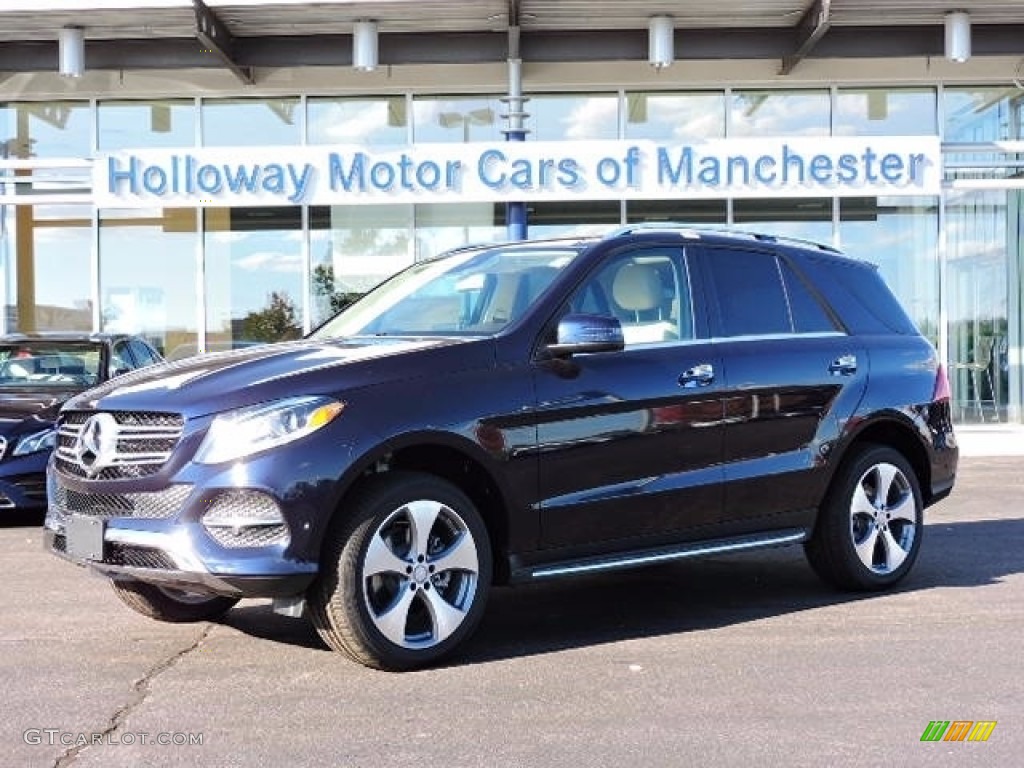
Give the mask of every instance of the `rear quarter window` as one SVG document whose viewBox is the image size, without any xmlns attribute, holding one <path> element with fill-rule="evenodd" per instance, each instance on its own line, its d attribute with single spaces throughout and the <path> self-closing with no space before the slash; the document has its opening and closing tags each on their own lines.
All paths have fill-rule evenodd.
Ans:
<svg viewBox="0 0 1024 768">
<path fill-rule="evenodd" d="M 843 321 L 852 332 L 864 334 L 873 333 L 894 333 L 910 335 L 918 335 L 918 330 L 889 288 L 874 265 L 841 257 L 825 258 L 810 256 L 802 260 L 801 267 L 841 317 Z"/>
</svg>

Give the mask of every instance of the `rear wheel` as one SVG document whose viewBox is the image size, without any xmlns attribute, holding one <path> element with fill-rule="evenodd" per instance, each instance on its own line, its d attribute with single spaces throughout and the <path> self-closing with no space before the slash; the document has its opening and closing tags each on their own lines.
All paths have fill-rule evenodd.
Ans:
<svg viewBox="0 0 1024 768">
<path fill-rule="evenodd" d="M 888 446 L 865 445 L 852 454 L 838 472 L 820 512 L 813 536 L 804 547 L 811 565 L 823 579 L 843 589 L 858 590 L 878 590 L 891 586 L 906 576 L 915 562 L 919 551 L 923 526 L 923 501 L 916 476 L 904 456 Z"/>
<path fill-rule="evenodd" d="M 174 623 L 196 622 L 217 619 L 237 604 L 238 599 L 229 597 L 205 595 L 136 581 L 114 580 L 112 586 L 115 593 L 122 602 L 137 612 L 155 620 Z"/>
<path fill-rule="evenodd" d="M 486 527 L 471 501 L 458 488 L 439 478 L 427 474 L 395 472 L 371 479 L 348 508 L 346 517 L 333 528 L 325 548 L 320 577 L 309 590 L 308 604 L 314 625 L 326 645 L 369 667 L 402 671 L 423 666 L 449 654 L 473 632 L 482 615 L 491 580 L 492 560 Z"/>
</svg>

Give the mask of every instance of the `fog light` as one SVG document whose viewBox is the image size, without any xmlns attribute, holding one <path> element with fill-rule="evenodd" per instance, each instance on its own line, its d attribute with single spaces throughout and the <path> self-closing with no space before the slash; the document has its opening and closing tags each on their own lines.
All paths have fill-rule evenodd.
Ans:
<svg viewBox="0 0 1024 768">
<path fill-rule="evenodd" d="M 200 519 L 207 532 L 221 545 L 232 548 L 259 547 L 289 543 L 290 537 L 286 523 L 276 501 L 269 495 L 254 490 L 233 490 L 220 493 L 213 500 L 209 508 Z"/>
</svg>

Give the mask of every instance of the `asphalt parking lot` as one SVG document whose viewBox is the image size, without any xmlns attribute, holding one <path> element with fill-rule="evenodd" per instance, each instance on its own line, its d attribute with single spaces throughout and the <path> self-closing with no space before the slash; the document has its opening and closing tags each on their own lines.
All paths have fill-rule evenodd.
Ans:
<svg viewBox="0 0 1024 768">
<path fill-rule="evenodd" d="M 402 675 L 368 671 L 327 651 L 304 622 L 275 616 L 264 601 L 243 602 L 220 624 L 160 625 L 124 609 L 103 580 L 42 552 L 37 524 L 0 526 L 0 678 L 0 764 L 7 766 L 639 766 L 771 765 L 804 766 L 1017 766 L 1024 751 L 1024 662 L 1020 651 L 1024 612 L 1024 457 L 964 458 L 954 496 L 929 512 L 920 561 L 900 591 L 867 597 L 838 594 L 817 581 L 797 549 L 685 563 L 634 572 L 497 591 L 468 653 L 447 667 Z M 997 721 L 987 742 L 920 742 L 932 720 Z"/>
</svg>

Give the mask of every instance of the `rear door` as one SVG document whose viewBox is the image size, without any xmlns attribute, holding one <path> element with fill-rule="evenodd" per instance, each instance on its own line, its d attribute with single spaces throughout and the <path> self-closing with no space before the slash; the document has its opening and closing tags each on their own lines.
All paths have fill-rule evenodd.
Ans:
<svg viewBox="0 0 1024 768">
<path fill-rule="evenodd" d="M 725 493 L 723 519 L 756 530 L 795 524 L 802 518 L 800 513 L 817 505 L 822 492 L 824 458 L 841 422 L 852 414 L 866 387 L 868 359 L 864 349 L 845 330 L 787 258 L 773 250 L 738 246 L 705 246 L 701 251 L 701 265 L 707 284 L 712 337 L 721 362 L 725 420 L 723 447 Z"/>
</svg>

